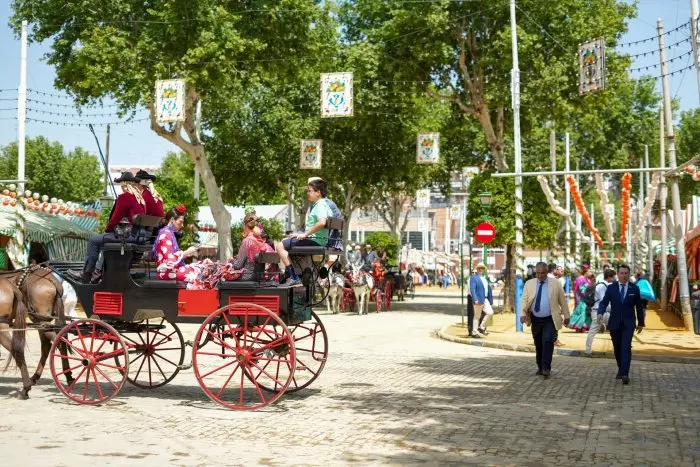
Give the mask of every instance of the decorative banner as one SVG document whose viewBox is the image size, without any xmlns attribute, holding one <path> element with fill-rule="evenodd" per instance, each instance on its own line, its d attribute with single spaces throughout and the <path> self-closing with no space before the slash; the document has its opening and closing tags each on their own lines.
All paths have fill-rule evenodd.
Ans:
<svg viewBox="0 0 700 467">
<path fill-rule="evenodd" d="M 344 73 L 325 73 L 321 74 L 321 117 L 340 117 L 353 116 L 353 73 L 348 72 Z"/>
<path fill-rule="evenodd" d="M 606 231 L 606 235 L 609 242 L 613 243 L 613 234 L 614 230 L 613 225 L 613 220 L 614 210 L 612 214 L 608 207 L 608 196 L 607 191 L 604 186 L 602 175 L 600 172 L 595 175 L 596 186 L 596 190 L 598 193 L 600 201 L 600 207 L 604 220 L 604 226 Z"/>
<path fill-rule="evenodd" d="M 453 205 L 451 205 L 450 210 L 450 219 L 453 220 L 459 220 L 461 217 L 461 206 L 457 204 Z"/>
<path fill-rule="evenodd" d="M 185 80 L 179 80 L 160 80 L 156 81 L 156 106 L 157 122 L 162 123 L 185 121 Z"/>
<path fill-rule="evenodd" d="M 547 178 L 542 175 L 538 175 L 537 179 L 541 186 L 541 187 L 552 210 L 561 216 L 566 217 L 570 217 L 569 213 L 566 209 L 561 207 L 559 201 L 556 199 L 554 194 L 551 190 L 548 183 Z"/>
<path fill-rule="evenodd" d="M 424 209 L 429 208 L 430 204 L 430 189 L 420 189 L 422 190 L 417 190 L 416 195 L 416 207 L 420 209 Z"/>
<path fill-rule="evenodd" d="M 301 140 L 300 157 L 300 169 L 321 169 L 322 147 L 322 140 Z"/>
<path fill-rule="evenodd" d="M 434 164 L 439 162 L 439 133 L 427 133 L 423 134 L 418 134 L 417 141 L 417 163 L 422 164 Z"/>
<path fill-rule="evenodd" d="M 593 226 L 591 218 L 586 208 L 574 177 L 569 175 L 565 177 L 569 185 L 571 194 L 575 205 L 584 222 L 591 233 L 594 239 L 601 249 L 605 247 L 601 238 L 598 230 Z M 588 242 L 588 239 L 584 240 Z"/>
<path fill-rule="evenodd" d="M 579 93 L 580 95 L 605 89 L 605 47 L 603 38 L 600 38 L 580 45 L 578 58 L 579 62 Z"/>
<path fill-rule="evenodd" d="M 633 188 L 631 184 L 632 176 L 630 173 L 625 173 L 622 178 L 622 189 L 621 194 L 622 198 L 621 225 L 620 244 L 624 247 L 627 237 L 627 232 L 629 227 L 630 213 L 630 195 Z"/>
</svg>

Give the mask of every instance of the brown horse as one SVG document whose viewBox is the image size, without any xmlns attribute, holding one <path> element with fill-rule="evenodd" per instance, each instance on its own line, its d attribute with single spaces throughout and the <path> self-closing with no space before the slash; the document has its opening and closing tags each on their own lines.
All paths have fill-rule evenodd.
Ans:
<svg viewBox="0 0 700 467">
<path fill-rule="evenodd" d="M 31 389 L 32 383 L 29 377 L 24 352 L 26 341 L 26 325 L 27 311 L 20 291 L 11 281 L 4 278 L 0 278 L 0 344 L 8 350 L 12 358 L 8 360 L 5 370 L 8 368 L 13 358 L 21 372 L 23 383 L 23 388 L 19 395 L 23 399 L 27 399 L 29 390 Z M 11 338 L 8 334 L 11 327 L 13 329 Z"/>
<path fill-rule="evenodd" d="M 63 288 L 59 280 L 55 277 L 52 268 L 40 265 L 36 265 L 24 269 L 3 274 L 3 278 L 12 279 L 23 295 L 23 300 L 28 310 L 28 316 L 33 323 L 49 323 L 53 321 L 56 327 L 63 327 L 65 323 L 65 316 L 63 302 Z M 52 343 L 56 336 L 56 331 L 38 328 L 41 347 L 41 356 L 36 370 L 31 379 L 32 385 L 37 383 L 45 367 Z M 68 384 L 73 381 L 71 371 L 65 373 Z M 66 355 L 66 346 L 62 345 L 58 347 L 62 355 Z M 63 371 L 68 370 L 68 360 L 63 358 Z"/>
</svg>

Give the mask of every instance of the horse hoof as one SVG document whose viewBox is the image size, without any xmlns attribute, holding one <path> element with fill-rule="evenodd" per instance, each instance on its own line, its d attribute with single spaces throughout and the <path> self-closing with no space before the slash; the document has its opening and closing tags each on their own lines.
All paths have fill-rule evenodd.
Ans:
<svg viewBox="0 0 700 467">
<path fill-rule="evenodd" d="M 37 384 L 40 377 L 39 375 L 33 375 L 30 379 L 30 381 L 32 385 L 36 385 Z"/>
</svg>

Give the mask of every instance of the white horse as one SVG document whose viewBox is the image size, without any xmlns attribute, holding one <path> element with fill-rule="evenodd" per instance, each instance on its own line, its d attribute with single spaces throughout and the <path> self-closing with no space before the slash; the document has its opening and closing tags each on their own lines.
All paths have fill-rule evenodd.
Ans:
<svg viewBox="0 0 700 467">
<path fill-rule="evenodd" d="M 329 272 L 328 278 L 321 281 L 322 287 L 330 287 L 326 299 L 327 309 L 329 313 L 337 314 L 340 309 L 340 303 L 343 295 L 344 279 L 343 275 L 331 272 Z"/>
<path fill-rule="evenodd" d="M 363 314 L 367 314 L 370 298 L 371 291 L 374 285 L 372 275 L 358 269 L 352 271 L 352 286 L 354 294 L 356 298 L 359 315 Z"/>
</svg>

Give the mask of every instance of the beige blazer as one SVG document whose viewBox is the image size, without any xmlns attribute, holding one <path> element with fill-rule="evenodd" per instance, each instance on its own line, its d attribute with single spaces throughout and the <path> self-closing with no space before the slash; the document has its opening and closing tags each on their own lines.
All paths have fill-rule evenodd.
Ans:
<svg viewBox="0 0 700 467">
<path fill-rule="evenodd" d="M 568 306 L 565 297 L 565 293 L 558 280 L 553 278 L 547 277 L 547 283 L 548 287 L 550 308 L 556 330 L 560 330 L 563 324 L 563 319 L 570 317 Z M 531 326 L 531 308 L 536 296 L 537 286 L 537 279 L 527 280 L 524 286 L 523 294 L 521 302 L 521 316 L 525 316 L 527 326 Z"/>
</svg>

